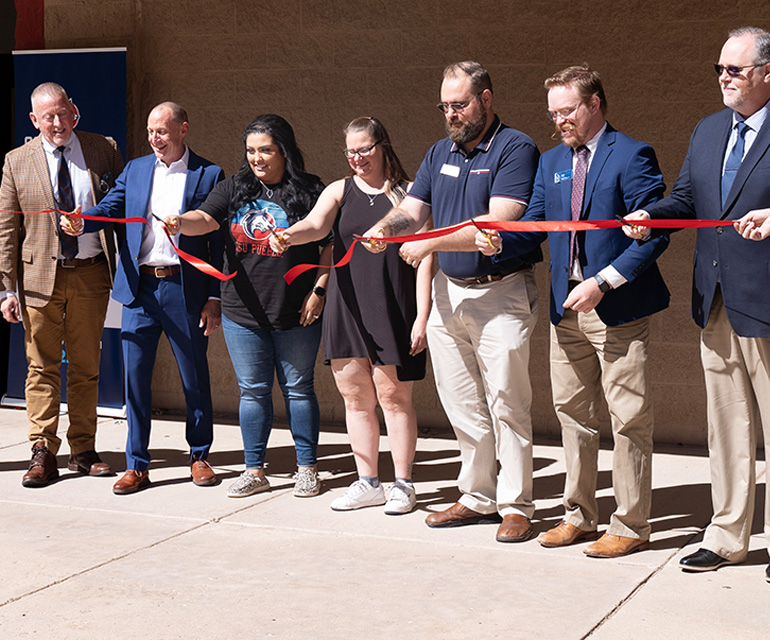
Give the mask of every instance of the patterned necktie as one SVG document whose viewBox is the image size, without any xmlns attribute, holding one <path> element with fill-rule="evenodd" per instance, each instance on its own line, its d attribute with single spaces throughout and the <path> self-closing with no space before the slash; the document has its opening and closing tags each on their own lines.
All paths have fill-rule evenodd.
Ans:
<svg viewBox="0 0 770 640">
<path fill-rule="evenodd" d="M 571 198 L 571 218 L 574 222 L 580 219 L 582 211 L 588 163 L 588 159 L 590 152 L 585 146 L 581 146 L 576 149 L 577 158 L 573 174 Z M 578 252 L 576 231 L 572 230 L 570 234 L 569 267 L 571 274 L 574 261 L 578 256 Z"/>
<path fill-rule="evenodd" d="M 721 202 L 723 210 L 734 180 L 743 158 L 745 146 L 745 137 L 746 133 L 749 128 L 744 121 L 736 123 L 737 135 L 735 143 L 730 152 L 727 158 L 721 183 Z"/>
<path fill-rule="evenodd" d="M 70 175 L 64 153 L 66 147 L 62 145 L 56 148 L 59 152 L 60 156 L 58 172 L 58 196 L 57 194 L 58 208 L 63 211 L 69 212 L 75 209 L 74 197 Z M 78 252 L 78 238 L 68 235 L 60 229 L 59 230 L 61 252 L 65 259 L 74 259 Z"/>
</svg>

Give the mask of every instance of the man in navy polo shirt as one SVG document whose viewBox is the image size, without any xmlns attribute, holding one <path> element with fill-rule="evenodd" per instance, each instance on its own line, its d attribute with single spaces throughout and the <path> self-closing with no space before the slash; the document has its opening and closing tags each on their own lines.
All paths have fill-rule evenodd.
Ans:
<svg viewBox="0 0 770 640">
<path fill-rule="evenodd" d="M 425 519 L 430 527 L 448 527 L 504 519 L 497 532 L 498 542 L 524 541 L 533 535 L 530 520 L 535 508 L 532 500 L 531 391 L 528 373 L 529 341 L 537 317 L 537 294 L 532 265 L 543 258 L 538 247 L 530 253 L 497 263 L 475 250 L 473 227 L 440 238 L 404 243 L 400 251 L 404 260 L 415 267 L 429 254 L 437 251 L 440 270 L 433 281 L 433 305 L 428 327 L 428 339 L 439 396 L 460 444 L 462 465 L 457 485 L 463 495 L 457 503 Z M 483 220 L 514 220 L 521 217 L 530 199 L 539 153 L 530 137 L 502 124 L 492 109 L 492 87 L 488 72 L 478 63 L 467 61 L 450 65 L 444 71 L 439 108 L 444 114 L 448 137 L 436 143 L 426 155 L 408 197 L 365 235 L 394 236 L 419 229 L 432 214 L 435 227 L 446 227 L 475 218 Z M 385 243 L 372 242 L 365 246 L 373 252 L 384 250 Z"/>
</svg>

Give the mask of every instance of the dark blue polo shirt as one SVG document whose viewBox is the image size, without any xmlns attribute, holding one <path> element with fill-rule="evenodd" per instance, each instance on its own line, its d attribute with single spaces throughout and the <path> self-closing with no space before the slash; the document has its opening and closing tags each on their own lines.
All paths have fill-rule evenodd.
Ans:
<svg viewBox="0 0 770 640">
<path fill-rule="evenodd" d="M 467 154 L 463 149 L 446 138 L 433 145 L 422 162 L 408 196 L 432 207 L 433 223 L 435 227 L 446 227 L 488 213 L 490 197 L 505 198 L 527 204 L 531 195 L 533 182 L 538 164 L 539 152 L 533 140 L 525 134 L 505 125 L 496 117 L 480 143 Z M 513 269 L 524 263 L 534 263 L 542 260 L 542 252 L 538 248 L 530 253 L 496 263 L 479 252 L 437 252 L 441 270 L 449 277 L 462 278 L 473 278 Z"/>
</svg>

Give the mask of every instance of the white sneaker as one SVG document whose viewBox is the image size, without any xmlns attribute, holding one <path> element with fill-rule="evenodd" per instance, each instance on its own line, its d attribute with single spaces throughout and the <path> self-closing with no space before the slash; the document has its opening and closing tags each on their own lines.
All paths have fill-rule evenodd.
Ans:
<svg viewBox="0 0 770 640">
<path fill-rule="evenodd" d="M 359 479 L 350 486 L 344 495 L 332 501 L 330 506 L 332 510 L 339 511 L 345 511 L 357 509 L 370 506 L 379 506 L 385 504 L 386 501 L 382 484 L 375 487 L 371 486 L 368 482 Z"/>
<path fill-rule="evenodd" d="M 391 485 L 386 505 L 385 503 L 384 513 L 388 515 L 397 515 L 406 514 L 414 510 L 416 503 L 416 496 L 414 488 L 415 487 L 399 483 Z"/>
<path fill-rule="evenodd" d="M 270 486 L 267 478 L 250 473 L 247 469 L 239 477 L 228 489 L 227 496 L 233 498 L 246 497 L 261 492 L 269 490 Z"/>
</svg>

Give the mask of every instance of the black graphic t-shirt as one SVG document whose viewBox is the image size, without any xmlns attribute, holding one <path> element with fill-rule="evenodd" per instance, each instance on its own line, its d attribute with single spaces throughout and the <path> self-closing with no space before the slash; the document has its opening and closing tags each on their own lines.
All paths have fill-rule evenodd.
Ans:
<svg viewBox="0 0 770 640">
<path fill-rule="evenodd" d="M 226 229 L 224 270 L 226 274 L 237 272 L 237 276 L 221 284 L 222 310 L 229 319 L 244 326 L 255 326 L 271 330 L 287 330 L 299 326 L 300 309 L 315 280 L 316 270 L 309 270 L 297 277 L 289 287 L 283 277 L 289 269 L 299 264 L 318 264 L 320 248 L 329 240 L 290 247 L 283 255 L 272 252 L 269 243 L 270 229 L 285 229 L 297 221 L 289 216 L 284 205 L 282 186 L 278 185 L 268 194 L 265 189 L 251 202 L 231 211 L 231 204 L 235 195 L 234 177 L 231 176 L 218 184 L 199 208 L 220 222 Z"/>
</svg>

